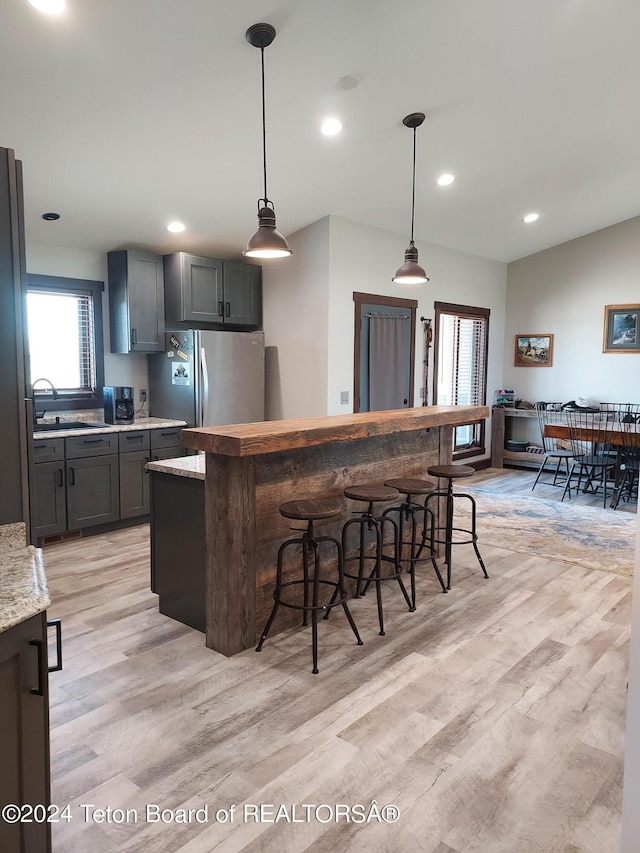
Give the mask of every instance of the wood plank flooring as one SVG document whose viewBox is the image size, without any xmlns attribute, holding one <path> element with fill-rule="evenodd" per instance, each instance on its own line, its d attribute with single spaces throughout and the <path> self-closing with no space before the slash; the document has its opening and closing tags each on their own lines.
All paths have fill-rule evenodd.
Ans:
<svg viewBox="0 0 640 853">
<path fill-rule="evenodd" d="M 374 595 L 351 603 L 365 645 L 358 648 L 343 615 L 336 611 L 320 627 L 320 674 L 312 676 L 309 629 L 294 629 L 268 639 L 261 654 L 249 650 L 229 659 L 205 648 L 203 635 L 160 615 L 149 587 L 148 529 L 144 526 L 46 547 L 45 558 L 53 602 L 49 615 L 63 618 L 64 671 L 50 674 L 53 801 L 60 806 L 71 803 L 71 821 L 53 824 L 54 853 L 156 853 L 378 851 L 438 853 L 614 853 L 619 847 L 631 579 L 484 546 L 483 555 L 491 578 L 484 581 L 470 546 L 456 549 L 452 592 L 443 596 L 430 568 L 420 574 L 418 611 L 409 614 L 397 587 L 385 589 L 386 637 L 378 636 Z M 375 799 L 377 807 L 394 803 L 400 812 L 397 822 L 332 820 L 328 807 L 306 820 L 300 805 L 362 804 L 367 811 Z M 152 804 L 168 810 L 209 808 L 206 823 L 145 822 L 145 806 Z M 473 481 L 502 478 L 501 489 L 525 493 L 530 472 L 479 472 Z M 129 810 L 129 822 L 85 820 L 82 806 Z M 251 806 L 276 807 L 257 823 Z M 287 807 L 277 822 L 273 820 L 279 805 Z"/>
</svg>

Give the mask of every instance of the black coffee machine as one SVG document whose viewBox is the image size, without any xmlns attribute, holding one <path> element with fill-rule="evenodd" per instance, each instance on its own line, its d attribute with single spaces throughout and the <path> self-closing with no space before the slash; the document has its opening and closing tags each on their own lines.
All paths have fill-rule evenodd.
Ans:
<svg viewBox="0 0 640 853">
<path fill-rule="evenodd" d="M 103 388 L 104 418 L 105 423 L 112 424 L 132 424 L 134 421 L 134 399 L 133 388 L 129 386 L 108 386 Z"/>
</svg>

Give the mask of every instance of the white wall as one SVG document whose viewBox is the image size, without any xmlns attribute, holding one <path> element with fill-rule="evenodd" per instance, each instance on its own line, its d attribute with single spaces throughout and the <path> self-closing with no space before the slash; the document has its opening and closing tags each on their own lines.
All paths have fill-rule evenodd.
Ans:
<svg viewBox="0 0 640 853">
<path fill-rule="evenodd" d="M 508 277 L 504 377 L 505 387 L 513 387 L 519 397 L 532 401 L 568 401 L 581 396 L 597 401 L 622 402 L 640 402 L 640 354 L 603 353 L 604 306 L 614 304 L 640 304 L 640 216 L 509 264 Z M 548 368 L 513 367 L 514 335 L 529 333 L 554 333 L 553 367 Z"/>
<path fill-rule="evenodd" d="M 105 354 L 104 358 L 105 378 L 105 385 L 132 385 L 136 390 L 142 388 L 148 389 L 148 377 L 147 356 L 141 353 L 129 354 L 110 354 L 107 271 L 107 254 L 84 250 L 40 244 L 28 243 L 26 247 L 26 265 L 28 274 L 50 275 L 104 282 L 105 287 L 102 304 Z"/>
<path fill-rule="evenodd" d="M 416 339 L 416 359 L 414 405 L 421 405 L 420 390 L 422 384 L 423 336 L 420 316 L 433 318 L 435 300 L 491 309 L 490 323 L 488 377 L 488 404 L 493 402 L 493 390 L 502 387 L 502 376 L 507 268 L 505 264 L 421 241 L 417 242 L 421 264 L 425 267 L 431 282 L 421 285 L 399 285 L 392 283 L 391 277 L 403 260 L 407 237 L 331 216 L 330 240 L 331 246 L 327 407 L 327 414 L 352 412 L 352 406 L 340 405 L 340 390 L 353 390 L 354 338 L 354 311 L 353 292 L 363 292 L 418 300 Z M 432 404 L 432 380 L 433 350 L 430 355 L 429 399 Z"/>
<path fill-rule="evenodd" d="M 327 217 L 291 235 L 287 240 L 294 253 L 290 258 L 263 262 L 263 300 L 267 371 L 266 409 L 267 419 L 326 416 L 328 323 L 329 261 L 329 218 Z"/>
<path fill-rule="evenodd" d="M 492 402 L 494 389 L 502 387 L 502 376 L 507 265 L 424 242 L 418 243 L 420 258 L 432 280 L 428 285 L 400 286 L 392 283 L 390 278 L 403 260 L 407 237 L 332 216 L 321 220 L 292 235 L 288 240 L 294 254 L 290 259 L 263 264 L 264 330 L 268 354 L 267 414 L 268 418 L 308 417 L 352 412 L 352 403 L 340 404 L 340 391 L 348 390 L 352 399 L 354 356 L 354 291 L 418 299 L 418 316 L 432 317 L 435 300 L 491 308 L 488 377 L 488 403 Z M 420 405 L 423 353 L 422 326 L 418 321 L 416 336 L 415 404 Z"/>
</svg>

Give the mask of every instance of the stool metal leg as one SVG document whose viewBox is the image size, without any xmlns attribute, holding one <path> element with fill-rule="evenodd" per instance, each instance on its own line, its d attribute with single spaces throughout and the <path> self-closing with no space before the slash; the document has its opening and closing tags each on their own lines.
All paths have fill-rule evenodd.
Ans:
<svg viewBox="0 0 640 853">
<path fill-rule="evenodd" d="M 313 665 L 312 674 L 318 674 L 318 648 L 317 625 L 319 598 L 319 590 L 320 568 L 319 552 L 317 543 L 313 539 L 311 543 L 314 554 L 314 566 L 313 589 L 311 618 L 312 622 L 312 645 Z"/>
<path fill-rule="evenodd" d="M 273 595 L 274 597 L 274 604 L 258 644 L 256 647 L 256 652 L 261 652 L 264 641 L 266 640 L 280 605 L 279 596 L 281 586 L 282 574 L 283 554 L 287 547 L 296 544 L 302 544 L 303 551 L 305 547 L 305 537 L 301 539 L 289 540 L 283 543 L 278 550 L 277 561 L 276 583 Z"/>
</svg>

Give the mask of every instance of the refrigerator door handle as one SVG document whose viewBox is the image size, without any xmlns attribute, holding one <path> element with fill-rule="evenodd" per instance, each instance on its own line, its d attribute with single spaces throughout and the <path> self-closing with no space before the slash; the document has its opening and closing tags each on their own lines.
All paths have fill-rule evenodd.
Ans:
<svg viewBox="0 0 640 853">
<path fill-rule="evenodd" d="M 202 390 L 200 404 L 200 414 L 199 412 L 200 421 L 199 426 L 205 426 L 205 414 L 208 410 L 209 396 L 209 381 L 206 357 L 206 351 L 204 347 L 200 347 L 200 354 L 201 388 Z"/>
</svg>

